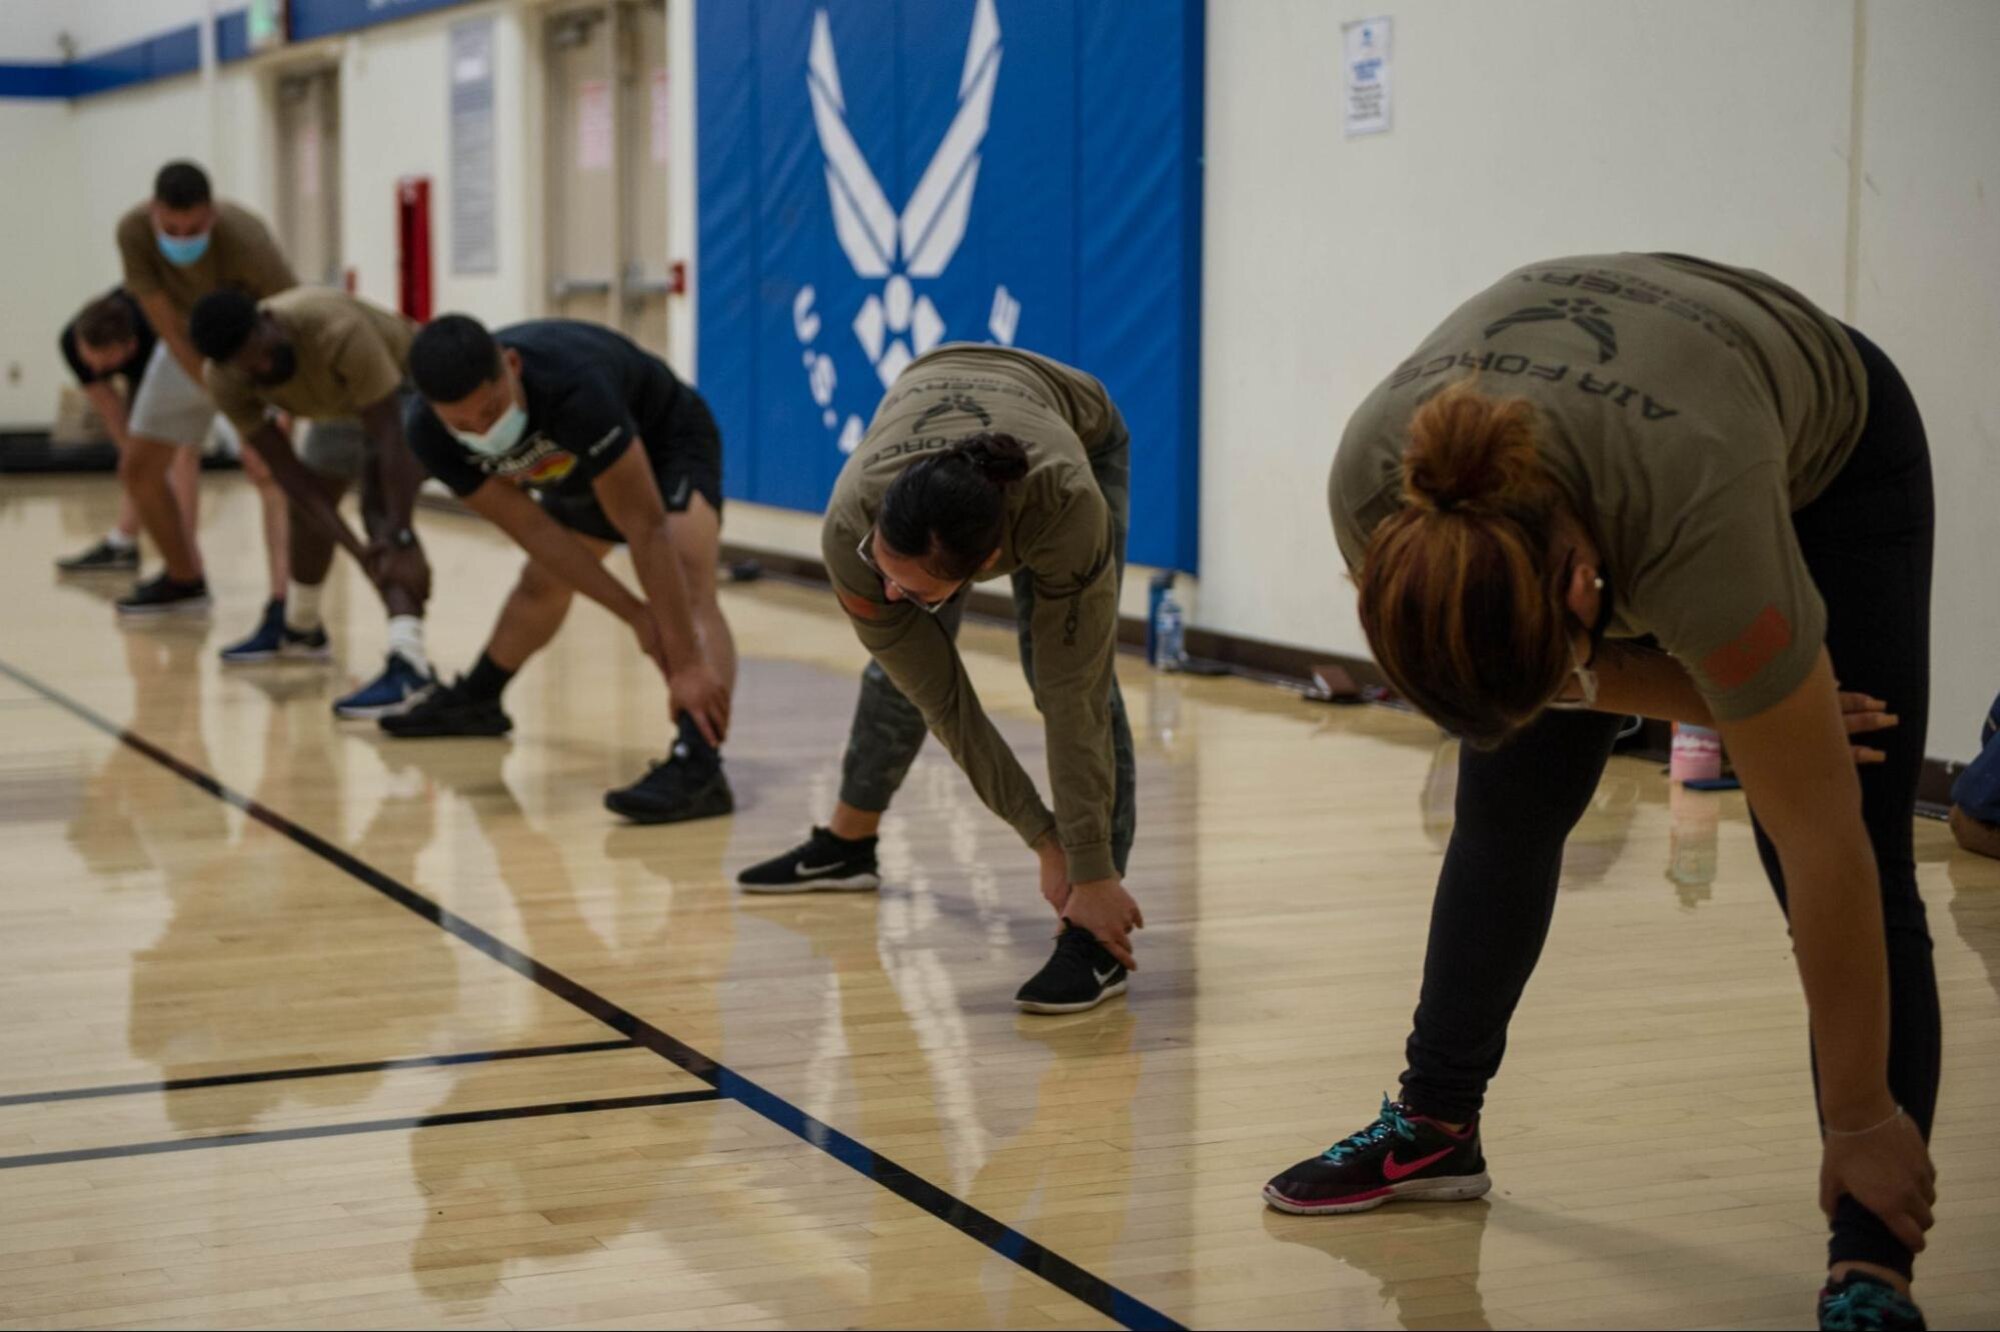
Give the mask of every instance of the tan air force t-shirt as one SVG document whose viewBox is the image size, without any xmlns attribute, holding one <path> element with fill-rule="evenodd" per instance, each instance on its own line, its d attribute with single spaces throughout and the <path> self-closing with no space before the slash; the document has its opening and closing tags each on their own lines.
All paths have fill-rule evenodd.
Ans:
<svg viewBox="0 0 2000 1332">
<path fill-rule="evenodd" d="M 1365 400 L 1349 422 L 1333 465 L 1329 496 L 1338 543 L 1350 568 L 1358 568 L 1370 532 L 1401 504 L 1401 460 L 1416 407 L 1445 384 L 1474 375 L 1484 393 L 1525 397 L 1538 408 L 1540 456 L 1600 544 L 1612 600 L 1611 636 L 1654 638 L 1688 669 L 1718 719 L 1734 720 L 1760 713 L 1789 695 L 1807 676 L 1824 641 L 1826 611 L 1798 550 L 1790 515 L 1820 495 L 1850 456 L 1866 418 L 1866 376 L 1858 355 L 1838 323 L 1793 290 L 1760 273 L 1676 255 L 1617 254 L 1558 259 L 1521 268 L 1457 309 Z"/>
<path fill-rule="evenodd" d="M 279 385 L 260 385 L 232 366 L 207 363 L 206 384 L 217 406 L 241 433 L 255 431 L 271 407 L 314 421 L 352 418 L 365 408 L 395 394 L 405 381 L 409 349 L 417 327 L 404 317 L 346 293 L 328 288 L 296 287 L 259 303 L 283 328 L 296 353 L 296 370 L 292 378 Z"/>
<path fill-rule="evenodd" d="M 162 292 L 185 321 L 199 297 L 220 289 L 235 289 L 261 299 L 298 285 L 297 277 L 262 221 L 248 210 L 226 201 L 215 204 L 215 217 L 207 250 L 198 261 L 185 267 L 174 265 L 160 252 L 148 207 L 144 202 L 125 213 L 116 228 L 116 238 L 124 269 L 124 287 L 135 296 Z"/>
<path fill-rule="evenodd" d="M 951 344 L 915 359 L 896 380 L 836 483 L 823 526 L 823 554 L 829 573 L 861 641 L 966 773 L 983 802 L 1031 845 L 1054 827 L 1078 883 L 1112 877 L 1111 822 L 1115 786 L 1109 696 L 1116 641 L 1118 599 L 1109 510 L 1091 471 L 1090 455 L 1115 443 L 1117 417 L 1101 384 L 1083 372 L 1025 351 L 983 345 Z M 904 602 L 889 602 L 880 579 L 857 554 L 890 483 L 908 464 L 982 430 L 1010 434 L 1026 445 L 1028 475 L 1009 490 L 1001 556 L 980 582 L 1030 570 L 1037 598 L 1030 626 L 1037 706 L 1044 716 L 1054 815 L 981 707 L 956 647 L 937 618 Z"/>
</svg>

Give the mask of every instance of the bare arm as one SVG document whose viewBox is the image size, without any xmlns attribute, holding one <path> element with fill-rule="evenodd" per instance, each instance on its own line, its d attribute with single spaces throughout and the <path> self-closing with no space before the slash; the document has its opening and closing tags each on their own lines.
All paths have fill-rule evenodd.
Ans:
<svg viewBox="0 0 2000 1332">
<path fill-rule="evenodd" d="M 669 539 L 667 514 L 643 442 L 635 436 L 619 458 L 593 480 L 593 490 L 602 508 L 627 541 L 637 574 L 645 591 L 666 663 L 673 715 L 689 712 L 709 743 L 719 745 L 727 737 L 731 693 L 710 668 L 696 634 L 686 582 Z"/>
<path fill-rule="evenodd" d="M 287 498 L 328 535 L 358 561 L 364 560 L 364 547 L 331 500 L 321 488 L 314 475 L 299 458 L 285 434 L 268 419 L 248 434 L 244 441 L 267 466 Z"/>
<path fill-rule="evenodd" d="M 104 424 L 111 439 L 122 449 L 129 439 L 129 420 L 125 401 L 112 385 L 102 380 L 97 380 L 82 385 L 82 390 Z"/>
<path fill-rule="evenodd" d="M 489 479 L 465 499 L 468 505 L 502 529 L 535 560 L 575 589 L 628 623 L 648 614 L 646 605 L 621 584 L 587 548 L 510 482 Z"/>
<path fill-rule="evenodd" d="M 188 333 L 187 323 L 163 292 L 151 291 L 135 296 L 145 315 L 159 337 L 166 341 L 171 353 L 197 385 L 205 384 L 203 359 L 193 346 Z"/>
<path fill-rule="evenodd" d="M 364 431 L 375 446 L 371 458 L 371 472 L 363 488 L 363 513 L 371 539 L 412 527 L 414 503 L 426 474 L 405 439 L 398 395 L 393 393 L 362 409 L 359 415 Z"/>
<path fill-rule="evenodd" d="M 1795 956 L 1808 1005 L 1823 1119 L 1829 1131 L 1827 1177 L 1822 1192 L 1850 1192 L 1915 1249 L 1929 1225 L 1928 1164 L 1920 1140 L 1899 1114 L 1888 1084 L 1889 996 L 1882 904 L 1874 851 L 1862 819 L 1860 782 L 1850 759 L 1830 661 L 1823 649 L 1807 679 L 1783 701 L 1752 717 L 1719 725 L 1753 809 L 1777 850 L 1784 877 Z"/>
</svg>

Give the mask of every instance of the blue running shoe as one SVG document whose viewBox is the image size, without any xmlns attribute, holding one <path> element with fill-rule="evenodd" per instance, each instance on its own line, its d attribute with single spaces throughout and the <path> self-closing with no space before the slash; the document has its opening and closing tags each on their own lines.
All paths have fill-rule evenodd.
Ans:
<svg viewBox="0 0 2000 1332">
<path fill-rule="evenodd" d="M 387 657 L 383 671 L 373 680 L 334 702 L 333 710 L 339 718 L 362 720 L 401 715 L 428 696 L 439 685 L 435 675 L 421 671 L 398 653 L 390 652 Z"/>
<path fill-rule="evenodd" d="M 1818 1307 L 1818 1325 L 1825 1332 L 1924 1332 L 1926 1325 L 1921 1312 L 1909 1299 L 1871 1274 L 1851 1273 L 1838 1283 L 1829 1283 L 1820 1293 Z"/>
<path fill-rule="evenodd" d="M 272 660 L 279 655 L 284 636 L 284 604 L 282 600 L 272 600 L 266 604 L 257 628 L 250 636 L 221 650 L 220 655 L 224 663 L 243 664 Z"/>
</svg>

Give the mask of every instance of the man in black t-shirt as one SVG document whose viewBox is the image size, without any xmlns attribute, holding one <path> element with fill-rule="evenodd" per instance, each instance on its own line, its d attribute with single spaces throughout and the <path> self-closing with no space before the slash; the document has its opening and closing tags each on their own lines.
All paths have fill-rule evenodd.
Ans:
<svg viewBox="0 0 2000 1332">
<path fill-rule="evenodd" d="M 606 807 L 638 822 L 670 822 L 729 813 L 734 804 L 717 751 L 727 731 L 736 664 L 733 639 L 715 593 L 721 506 L 721 445 L 706 403 L 662 362 L 614 331 L 579 321 L 539 319 L 490 332 L 466 315 L 446 315 L 420 331 L 409 352 L 410 374 L 423 401 L 412 404 L 404 433 L 419 461 L 473 508 L 508 533 L 530 557 L 474 670 L 382 727 L 396 736 L 499 735 L 512 727 L 499 701 L 506 682 L 557 632 L 577 591 L 623 618 L 665 675 L 679 735 L 670 759 L 630 786 L 606 793 Z M 600 564 L 618 543 L 628 544 L 644 596 L 636 596 Z"/>
<path fill-rule="evenodd" d="M 121 286 L 92 301 L 62 329 L 58 342 L 62 355 L 122 457 L 131 438 L 127 406 L 141 384 L 158 338 L 137 302 Z M 138 567 L 137 537 L 141 526 L 130 493 L 121 491 L 120 512 L 115 526 L 87 550 L 55 561 L 63 572 L 132 571 Z M 169 477 L 184 521 L 192 528 L 200 462 L 197 453 L 189 449 Z M 114 380 L 124 379 L 123 395 Z"/>
</svg>

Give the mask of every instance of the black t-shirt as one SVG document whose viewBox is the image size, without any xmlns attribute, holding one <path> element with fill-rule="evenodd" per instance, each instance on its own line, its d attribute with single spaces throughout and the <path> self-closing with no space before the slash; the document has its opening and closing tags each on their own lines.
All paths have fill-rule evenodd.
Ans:
<svg viewBox="0 0 2000 1332">
<path fill-rule="evenodd" d="M 561 494 L 590 494 L 592 481 L 622 457 L 635 436 L 643 440 L 656 472 L 663 472 L 676 411 L 689 393 L 665 363 L 613 330 L 581 321 L 550 319 L 524 322 L 496 330 L 496 341 L 519 354 L 528 421 L 520 441 L 506 454 L 492 458 L 463 445 L 420 398 L 412 401 L 406 419 L 406 437 L 426 469 L 463 498 L 494 477 L 509 479 L 533 490 Z"/>
<path fill-rule="evenodd" d="M 74 319 L 64 326 L 59 341 L 61 352 L 79 384 L 89 384 L 117 375 L 124 375 L 135 391 L 156 345 L 157 337 L 138 303 L 122 286 L 113 290 L 107 295 L 122 302 L 130 310 L 136 334 L 136 349 L 130 357 L 105 375 L 95 373 L 81 357 Z"/>
</svg>

